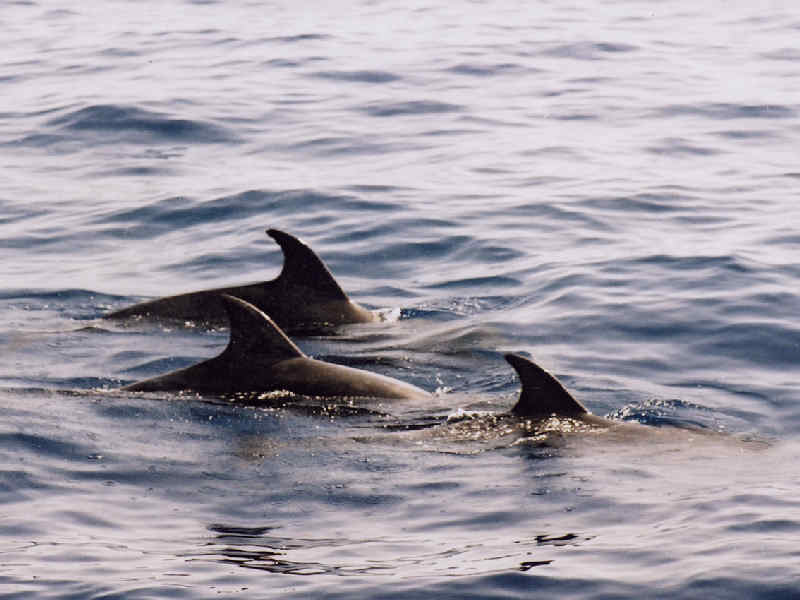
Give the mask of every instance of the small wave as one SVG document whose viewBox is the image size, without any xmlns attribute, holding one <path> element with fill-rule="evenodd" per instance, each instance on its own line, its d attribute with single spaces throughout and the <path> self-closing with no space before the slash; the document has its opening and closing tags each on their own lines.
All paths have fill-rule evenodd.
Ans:
<svg viewBox="0 0 800 600">
<path fill-rule="evenodd" d="M 584 227 L 595 232 L 614 231 L 615 225 L 598 218 L 593 212 L 554 203 L 525 201 L 519 204 L 508 206 L 505 210 L 507 216 L 523 224 L 527 230 L 537 227 L 546 227 L 550 232 L 554 229 L 567 229 L 571 230 L 575 227 Z"/>
<path fill-rule="evenodd" d="M 597 120 L 600 118 L 598 114 L 584 113 L 566 113 L 562 114 L 552 114 L 551 117 L 552 119 L 562 121 L 592 121 Z"/>
<path fill-rule="evenodd" d="M 359 108 L 358 110 L 374 117 L 387 117 L 429 114 L 460 112 L 464 110 L 463 106 L 436 101 L 424 100 L 418 101 L 374 103 Z"/>
<path fill-rule="evenodd" d="M 744 104 L 722 103 L 704 103 L 695 105 L 669 105 L 656 110 L 658 116 L 668 117 L 695 116 L 717 120 L 744 119 L 788 119 L 797 117 L 797 110 L 788 106 L 773 104 Z"/>
<path fill-rule="evenodd" d="M 280 68 L 297 68 L 303 64 L 302 60 L 279 58 L 274 58 L 276 59 L 271 59 L 263 63 L 266 66 Z"/>
<path fill-rule="evenodd" d="M 413 188 L 409 188 L 392 185 L 378 184 L 354 184 L 344 189 L 361 194 L 365 193 L 368 194 L 386 194 L 399 193 L 413 190 Z"/>
<path fill-rule="evenodd" d="M 56 152 L 61 149 L 72 146 L 72 150 L 76 151 L 80 149 L 82 145 L 75 142 L 62 135 L 36 133 L 29 135 L 7 142 L 0 142 L 0 145 L 13 146 L 24 146 L 38 148 L 47 148 L 52 152 Z"/>
<path fill-rule="evenodd" d="M 503 63 L 491 65 L 486 65 L 470 63 L 461 63 L 445 69 L 446 72 L 463 75 L 478 77 L 486 77 L 502 75 L 510 73 L 517 73 L 523 69 L 520 65 L 513 63 Z M 527 72 L 532 72 L 529 68 Z M 535 73 L 540 70 L 534 70 Z"/>
<path fill-rule="evenodd" d="M 15 74 L 16 75 L 4 75 L 0 76 L 0 83 L 6 83 L 21 82 L 29 78 L 23 75 L 19 75 Z"/>
<path fill-rule="evenodd" d="M 606 416 L 611 419 L 638 423 L 656 427 L 667 426 L 692 429 L 713 430 L 719 430 L 720 426 L 716 419 L 716 415 L 712 410 L 693 403 L 677 399 L 653 399 L 634 405 L 625 406 Z"/>
<path fill-rule="evenodd" d="M 46 20 L 53 19 L 61 19 L 72 18 L 80 13 L 67 9 L 55 9 L 47 11 L 47 12 L 41 17 Z M 36 4 L 32 2 L 28 3 L 20 2 L 16 4 L 23 5 L 29 4 L 31 5 Z"/>
<path fill-rule="evenodd" d="M 716 136 L 728 139 L 740 140 L 759 139 L 776 139 L 780 137 L 776 132 L 761 130 L 726 130 L 724 131 L 720 131 L 715 133 Z"/>
<path fill-rule="evenodd" d="M 470 236 L 458 235 L 460 236 L 444 236 L 425 241 L 406 241 L 389 245 L 382 251 L 387 260 L 394 260 L 405 262 L 411 259 L 420 259 L 431 260 L 451 255 L 471 242 Z"/>
<path fill-rule="evenodd" d="M 112 105 L 94 105 L 73 111 L 49 121 L 48 125 L 75 133 L 90 133 L 108 141 L 121 141 L 133 143 L 173 142 L 214 143 L 231 142 L 236 140 L 236 136 L 221 126 L 201 121 L 174 117 L 135 107 Z"/>
<path fill-rule="evenodd" d="M 424 150 L 423 146 L 382 142 L 375 141 L 372 136 L 337 136 L 335 137 L 319 137 L 306 140 L 293 144 L 288 148 L 292 150 L 311 153 L 318 156 L 330 156 L 345 155 L 349 156 L 372 155 L 383 155 L 393 152 L 407 152 L 411 150 Z"/>
<path fill-rule="evenodd" d="M 90 305 L 101 303 L 117 302 L 125 299 L 125 297 L 99 293 L 89 290 L 76 288 L 76 289 L 43 290 L 33 289 L 9 289 L 0 291 L 0 300 L 12 300 L 12 305 L 18 302 L 46 303 L 55 301 L 61 304 L 69 304 L 73 306 Z"/>
<path fill-rule="evenodd" d="M 780 48 L 782 49 L 763 53 L 760 56 L 765 59 L 769 60 L 786 61 L 796 62 L 800 60 L 800 51 L 796 48 Z"/>
<path fill-rule="evenodd" d="M 784 325 L 755 321 L 722 325 L 695 345 L 693 351 L 697 356 L 724 356 L 750 363 L 759 364 L 772 369 L 784 368 L 792 371 L 800 361 L 800 330 Z"/>
<path fill-rule="evenodd" d="M 640 213 L 648 213 L 659 214 L 683 211 L 687 204 L 694 200 L 694 196 L 670 192 L 644 192 L 632 195 L 617 197 L 589 197 L 580 204 L 586 207 L 595 210 L 618 212 L 626 215 Z"/>
<path fill-rule="evenodd" d="M 158 177 L 174 175 L 178 173 L 177 169 L 161 167 L 151 167 L 140 166 L 136 167 L 124 167 L 116 169 L 102 170 L 97 171 L 95 175 L 99 177 L 118 177 L 122 178 L 129 177 Z"/>
<path fill-rule="evenodd" d="M 98 53 L 102 56 L 112 58 L 124 58 L 135 57 L 140 56 L 141 52 L 127 48 L 111 47 L 102 50 Z"/>
<path fill-rule="evenodd" d="M 752 268 L 739 258 L 731 255 L 710 256 L 682 256 L 655 254 L 632 259 L 631 264 L 658 266 L 665 269 L 677 271 L 712 271 L 739 274 L 752 274 Z"/>
<path fill-rule="evenodd" d="M 471 290 L 483 288 L 487 287 L 493 289 L 500 287 L 505 288 L 512 287 L 516 287 L 520 285 L 520 280 L 506 275 L 487 275 L 483 277 L 468 277 L 446 281 L 428 286 L 429 289 L 440 290 L 464 289 Z"/>
<path fill-rule="evenodd" d="M 310 33 L 306 34 L 301 34 L 285 36 L 277 36 L 268 38 L 264 41 L 282 43 L 295 43 L 309 41 L 317 41 L 330 39 L 332 36 L 325 34 L 317 34 Z"/>
<path fill-rule="evenodd" d="M 19 432 L 12 433 L 0 433 L 0 442 L 3 448 L 15 448 L 19 451 L 36 455 L 41 455 L 59 458 L 81 456 L 85 456 L 91 453 L 91 448 L 76 442 L 66 441 L 44 436 Z"/>
<path fill-rule="evenodd" d="M 288 190 L 282 191 L 249 190 L 224 196 L 205 202 L 182 196 L 168 197 L 146 206 L 114 211 L 93 220 L 95 225 L 115 226 L 106 231 L 105 235 L 115 238 L 121 234 L 126 238 L 150 239 L 171 233 L 177 229 L 212 223 L 219 227 L 226 223 L 244 221 L 254 217 L 262 219 L 268 214 L 272 224 L 278 225 L 279 217 L 302 218 L 312 218 L 319 223 L 319 215 L 329 209 L 334 209 L 339 212 L 384 213 L 398 210 L 397 206 L 386 202 L 369 201 L 348 195 L 323 193 L 310 190 Z M 289 229 L 309 231 L 309 227 L 303 227 L 284 225 Z"/>
<path fill-rule="evenodd" d="M 697 156 L 708 156 L 720 154 L 720 150 L 696 145 L 683 138 L 675 138 L 671 137 L 662 139 L 659 145 L 647 147 L 646 150 L 652 154 L 673 156 L 677 157 L 684 156 L 692 157 Z"/>
<path fill-rule="evenodd" d="M 548 56 L 581 60 L 602 60 L 606 54 L 612 54 L 633 52 L 639 50 L 638 46 L 622 43 L 596 42 L 580 42 L 576 43 L 566 44 L 556 46 L 545 50 L 542 54 Z"/>
<path fill-rule="evenodd" d="M 30 203 L 22 203 L 11 201 L 5 201 L 0 198 L 0 225 L 9 225 L 24 222 L 30 219 L 42 216 L 47 214 L 47 209 L 39 207 L 34 208 Z M 1 245 L 5 246 L 10 241 L 7 237 Z"/>
<path fill-rule="evenodd" d="M 791 519 L 761 519 L 754 521 L 750 521 L 743 523 L 734 523 L 726 528 L 729 532 L 733 532 L 738 534 L 747 533 L 762 534 L 772 536 L 779 534 L 791 535 L 796 536 L 800 531 L 800 521 Z"/>
<path fill-rule="evenodd" d="M 388 83 L 400 80 L 402 78 L 390 72 L 375 70 L 357 70 L 355 71 L 320 71 L 309 74 L 311 77 L 338 81 L 366 83 Z"/>
</svg>

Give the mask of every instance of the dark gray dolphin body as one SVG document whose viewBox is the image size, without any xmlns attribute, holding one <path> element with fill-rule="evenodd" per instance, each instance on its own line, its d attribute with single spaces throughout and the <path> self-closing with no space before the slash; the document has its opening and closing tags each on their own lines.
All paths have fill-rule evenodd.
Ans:
<svg viewBox="0 0 800 600">
<path fill-rule="evenodd" d="M 275 229 L 270 229 L 266 232 L 279 244 L 284 255 L 284 266 L 278 277 L 272 280 L 239 286 L 212 289 L 172 296 L 138 304 L 107 314 L 104 318 L 117 319 L 136 317 L 176 320 L 212 324 L 225 324 L 227 315 L 220 295 L 226 294 L 242 299 L 271 316 L 279 326 L 289 331 L 314 330 L 349 323 L 371 322 L 378 319 L 375 314 L 351 301 L 335 280 L 326 266 L 310 247 L 292 235 Z"/>
<path fill-rule="evenodd" d="M 424 400 L 432 397 L 427 392 L 412 385 L 385 376 L 309 358 L 284 334 L 266 314 L 247 302 L 227 295 L 222 295 L 219 300 L 229 316 L 230 326 L 230 339 L 227 348 L 218 356 L 187 368 L 126 386 L 125 391 L 159 391 L 190 390 L 215 394 L 246 392 L 286 391 L 303 396 L 349 398 L 356 397 L 386 399 Z"/>
</svg>

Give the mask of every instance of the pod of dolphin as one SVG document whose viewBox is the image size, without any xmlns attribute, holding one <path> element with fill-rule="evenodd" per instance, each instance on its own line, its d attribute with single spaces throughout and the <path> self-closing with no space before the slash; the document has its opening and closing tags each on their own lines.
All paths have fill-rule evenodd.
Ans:
<svg viewBox="0 0 800 600">
<path fill-rule="evenodd" d="M 122 390 L 141 392 L 186 390 L 215 394 L 286 391 L 303 396 L 330 398 L 374 398 L 384 400 L 424 400 L 433 396 L 420 388 L 390 377 L 309 358 L 289 339 L 283 330 L 302 333 L 352 323 L 370 322 L 377 319 L 375 314 L 353 302 L 341 288 L 321 259 L 302 241 L 285 232 L 269 229 L 266 233 L 278 243 L 284 255 L 282 272 L 273 280 L 238 286 L 206 290 L 163 298 L 135 305 L 104 315 L 108 319 L 132 318 L 229 323 L 230 331 L 229 343 L 221 354 L 198 364 L 126 386 Z M 594 427 L 617 427 L 621 424 L 592 415 L 553 376 L 530 360 L 517 354 L 506 354 L 505 358 L 515 370 L 521 382 L 520 398 L 506 416 L 529 420 L 545 420 L 553 417 L 570 419 Z"/>
</svg>

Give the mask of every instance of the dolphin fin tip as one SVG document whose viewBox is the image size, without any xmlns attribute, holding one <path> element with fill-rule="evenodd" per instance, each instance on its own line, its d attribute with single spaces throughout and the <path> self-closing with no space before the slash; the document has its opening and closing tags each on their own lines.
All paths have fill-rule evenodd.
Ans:
<svg viewBox="0 0 800 600">
<path fill-rule="evenodd" d="M 308 245 L 293 235 L 274 228 L 270 228 L 265 231 L 281 248 L 284 255 L 284 265 L 278 279 L 286 284 L 305 288 L 304 294 L 310 291 L 318 298 L 330 300 L 349 300 L 324 263 Z"/>
<path fill-rule="evenodd" d="M 265 356 L 269 356 L 276 360 L 305 356 L 302 352 L 285 334 L 268 315 L 246 301 L 228 294 L 221 294 L 221 298 L 229 318 L 230 326 L 230 335 L 229 350 L 243 353 L 255 353 Z"/>
<path fill-rule="evenodd" d="M 521 416 L 542 417 L 554 414 L 562 416 L 572 416 L 588 413 L 587 409 L 567 391 L 556 378 L 531 360 L 519 354 L 508 353 L 503 356 L 517 373 L 522 387 L 518 401 L 511 411 L 514 414 Z"/>
</svg>

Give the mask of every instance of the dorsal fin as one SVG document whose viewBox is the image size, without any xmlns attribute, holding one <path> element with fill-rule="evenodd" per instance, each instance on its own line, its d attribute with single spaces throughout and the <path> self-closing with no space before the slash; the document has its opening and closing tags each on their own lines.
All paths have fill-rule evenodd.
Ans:
<svg viewBox="0 0 800 600">
<path fill-rule="evenodd" d="M 516 371 L 520 379 L 522 387 L 519 399 L 511 411 L 514 415 L 534 417 L 546 417 L 554 414 L 558 416 L 575 416 L 588 413 L 587 409 L 569 393 L 556 378 L 528 359 L 517 354 L 506 354 L 505 358 Z"/>
<path fill-rule="evenodd" d="M 280 246 L 284 255 L 284 264 L 281 272 L 276 281 L 285 285 L 296 285 L 311 289 L 319 296 L 332 300 L 348 300 L 347 296 L 338 284 L 324 263 L 314 252 L 311 248 L 294 236 L 276 229 L 269 229 L 265 232 L 277 242 Z"/>
<path fill-rule="evenodd" d="M 304 357 L 302 352 L 267 315 L 249 303 L 233 296 L 222 294 L 222 298 L 230 323 L 230 340 L 224 354 L 239 356 L 244 355 L 257 355 L 262 359 L 277 361 L 291 358 Z"/>
</svg>

